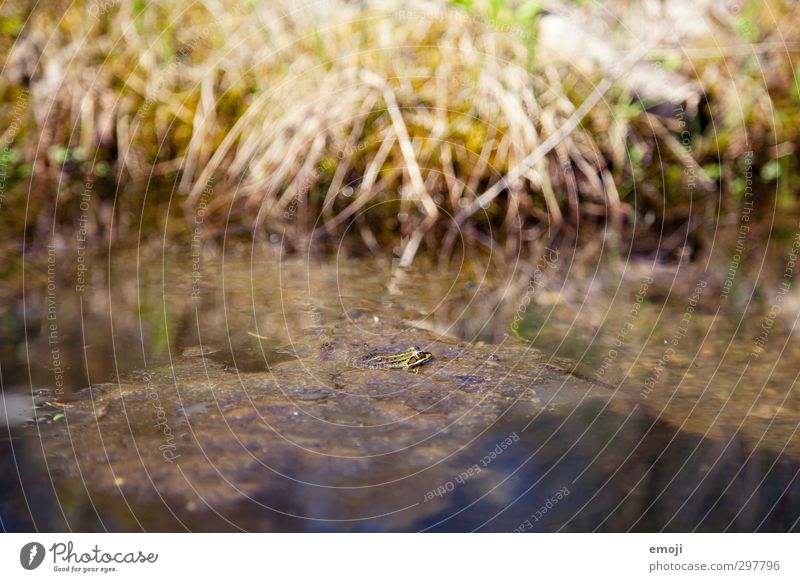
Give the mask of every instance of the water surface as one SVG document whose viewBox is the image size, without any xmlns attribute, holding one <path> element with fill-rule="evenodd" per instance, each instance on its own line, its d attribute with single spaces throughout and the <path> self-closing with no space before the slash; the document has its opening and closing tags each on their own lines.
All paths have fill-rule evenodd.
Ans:
<svg viewBox="0 0 800 582">
<path fill-rule="evenodd" d="M 796 377 L 800 367 L 790 308 L 773 313 L 779 286 L 742 308 L 741 299 L 721 300 L 713 279 L 695 271 L 680 276 L 681 288 L 664 285 L 663 273 L 635 264 L 599 277 L 556 268 L 541 279 L 511 269 L 502 275 L 479 264 L 441 270 L 423 265 L 393 278 L 390 263 L 367 259 L 284 257 L 275 252 L 236 252 L 217 259 L 164 253 L 146 258 L 131 252 L 91 263 L 81 276 L 63 260 L 48 271 L 47 256 L 25 265 L 25 280 L 14 278 L 3 319 L 2 374 L 4 395 L 0 516 L 5 530 L 213 531 L 222 530 L 276 531 L 595 531 L 784 531 L 797 529 L 800 501 L 795 484 L 800 462 Z M 361 370 L 351 360 L 369 349 L 402 350 L 411 344 L 430 350 L 437 359 L 414 374 L 403 370 Z M 780 304 L 792 305 L 789 292 Z"/>
</svg>

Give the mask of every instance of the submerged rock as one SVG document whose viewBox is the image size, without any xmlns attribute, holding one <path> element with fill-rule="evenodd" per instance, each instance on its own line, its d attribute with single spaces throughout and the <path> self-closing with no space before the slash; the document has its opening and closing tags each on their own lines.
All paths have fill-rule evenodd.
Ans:
<svg viewBox="0 0 800 582">
<path fill-rule="evenodd" d="M 49 426 L 42 440 L 48 464 L 62 482 L 84 482 L 95 496 L 124 496 L 127 501 L 166 499 L 171 510 L 230 512 L 251 504 L 313 520 L 369 520 L 379 515 L 396 514 L 390 521 L 398 526 L 418 521 L 439 506 L 424 494 L 464 471 L 464 447 L 491 431 L 507 416 L 533 419 L 544 410 L 608 398 L 610 391 L 551 366 L 543 355 L 521 345 L 473 346 L 448 343 L 427 332 L 380 328 L 365 330 L 343 326 L 328 333 L 324 343 L 313 333 L 292 344 L 292 357 L 276 358 L 267 353 L 257 365 L 258 337 L 247 350 L 247 372 L 230 373 L 230 362 L 239 362 L 237 355 L 205 346 L 201 354 L 191 351 L 168 367 L 136 372 L 120 383 L 93 388 L 91 399 L 80 393 L 70 403 L 66 424 Z M 369 348 L 404 349 L 407 343 L 419 345 L 439 358 L 413 373 L 404 370 L 358 369 L 352 361 Z M 100 419 L 93 415 L 99 408 L 106 412 Z M 486 455 L 481 454 L 466 465 L 470 466 Z"/>
</svg>

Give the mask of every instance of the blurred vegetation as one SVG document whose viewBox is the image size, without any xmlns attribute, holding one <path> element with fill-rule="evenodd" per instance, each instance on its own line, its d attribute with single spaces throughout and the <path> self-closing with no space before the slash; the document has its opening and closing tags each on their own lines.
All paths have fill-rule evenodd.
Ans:
<svg viewBox="0 0 800 582">
<path fill-rule="evenodd" d="M 488 248 L 500 258 L 535 251 L 556 240 L 580 242 L 588 256 L 606 240 L 621 252 L 656 254 L 664 261 L 704 256 L 713 237 L 735 230 L 746 192 L 754 192 L 756 213 L 771 220 L 764 238 L 796 212 L 800 102 L 795 66 L 800 45 L 800 15 L 791 2 L 778 0 L 687 3 L 626 2 L 570 3 L 501 0 L 387 3 L 328 0 L 305 10 L 290 2 L 55 0 L 47 5 L 19 0 L 0 7 L 0 47 L 5 56 L 0 83 L 1 228 L 17 243 L 43 244 L 54 235 L 73 245 L 75 229 L 84 228 L 93 244 L 134 244 L 154 233 L 186 237 L 202 222 L 204 239 L 282 237 L 292 249 L 347 238 L 354 250 L 413 258 L 419 249 L 449 262 L 458 249 Z M 556 60 L 540 46 L 540 26 L 555 13 L 574 17 L 625 53 L 642 40 L 632 37 L 659 22 L 670 31 L 646 57 L 652 64 L 698 86 L 698 104 L 652 101 L 616 83 L 573 131 L 484 207 L 470 213 L 455 236 L 454 216 L 462 216 L 488 188 L 514 168 L 568 120 L 606 74 L 599 66 L 592 74 Z M 752 152 L 752 184 L 745 178 L 750 158 Z"/>
</svg>

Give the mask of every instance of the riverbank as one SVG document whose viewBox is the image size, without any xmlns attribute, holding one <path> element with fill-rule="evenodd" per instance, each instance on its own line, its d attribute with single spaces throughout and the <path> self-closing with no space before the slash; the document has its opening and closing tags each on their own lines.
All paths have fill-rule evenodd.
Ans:
<svg viewBox="0 0 800 582">
<path fill-rule="evenodd" d="M 674 4 L 656 15 L 648 2 L 634 8 L 622 2 L 576 8 L 554 2 L 543 9 L 516 3 L 351 3 L 333 0 L 313 12 L 279 2 L 259 6 L 231 1 L 219 14 L 198 3 L 63 3 L 63 11 L 38 9 L 23 1 L 5 17 L 1 44 L 8 53 L 0 85 L 0 114 L 4 118 L 0 225 L 17 245 L 42 247 L 51 239 L 98 248 L 111 242 L 130 243 L 157 233 L 197 236 L 203 244 L 232 238 L 283 241 L 288 249 L 337 248 L 342 240 L 351 252 L 389 256 L 406 266 L 421 252 L 447 264 L 471 252 L 487 252 L 498 258 L 541 255 L 546 245 L 580 245 L 588 261 L 604 248 L 670 262 L 707 260 L 716 242 L 734 249 L 745 212 L 766 225 L 750 237 L 763 244 L 781 217 L 797 212 L 795 191 L 798 95 L 793 69 L 798 41 L 797 15 L 785 2 Z M 648 38 L 636 36 L 645 21 Z"/>
</svg>

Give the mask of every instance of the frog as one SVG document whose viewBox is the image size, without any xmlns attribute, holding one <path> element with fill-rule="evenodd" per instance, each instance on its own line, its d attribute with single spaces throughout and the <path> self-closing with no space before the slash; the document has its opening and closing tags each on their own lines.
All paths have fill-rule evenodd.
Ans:
<svg viewBox="0 0 800 582">
<path fill-rule="evenodd" d="M 433 354 L 423 350 L 417 346 L 411 346 L 403 352 L 397 352 L 381 350 L 372 350 L 356 358 L 353 362 L 353 366 L 366 369 L 406 369 L 411 372 L 416 373 L 419 368 L 431 362 L 434 358 Z"/>
</svg>

